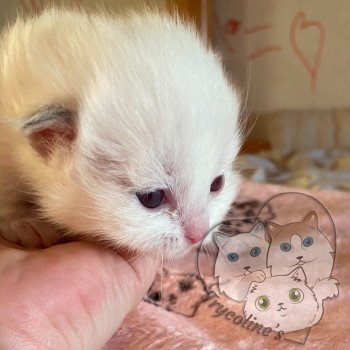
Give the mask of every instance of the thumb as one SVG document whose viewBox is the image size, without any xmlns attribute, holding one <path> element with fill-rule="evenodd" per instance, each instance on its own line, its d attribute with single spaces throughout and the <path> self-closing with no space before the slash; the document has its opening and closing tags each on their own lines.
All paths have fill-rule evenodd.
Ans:
<svg viewBox="0 0 350 350">
<path fill-rule="evenodd" d="M 119 326 L 129 311 L 140 301 L 152 282 L 158 263 L 156 259 L 146 255 L 139 256 L 130 254 L 122 256 L 86 243 L 78 242 L 61 245 L 38 251 L 21 251 L 11 248 L 0 250 L 0 277 L 2 282 L 0 288 L 0 348 L 22 349 L 35 348 L 99 349 L 106 343 Z"/>
</svg>

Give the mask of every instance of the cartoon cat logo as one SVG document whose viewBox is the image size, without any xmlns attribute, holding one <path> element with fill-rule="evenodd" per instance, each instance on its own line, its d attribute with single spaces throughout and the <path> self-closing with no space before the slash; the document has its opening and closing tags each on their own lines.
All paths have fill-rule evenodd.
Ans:
<svg viewBox="0 0 350 350">
<path fill-rule="evenodd" d="M 215 265 L 215 277 L 218 277 L 220 292 L 225 294 L 232 299 L 238 301 L 243 301 L 247 294 L 249 287 L 252 282 L 258 282 L 263 281 L 268 273 L 266 265 L 267 253 L 269 245 L 265 238 L 265 229 L 263 223 L 258 223 L 250 232 L 238 234 L 230 237 L 219 233 L 214 235 L 215 241 L 219 249 Z"/>
<path fill-rule="evenodd" d="M 298 267 L 302 267 L 306 275 L 306 282 L 311 289 L 318 279 L 328 278 L 331 274 L 333 266 L 333 256 L 334 250 L 325 235 L 319 230 L 317 214 L 313 211 L 307 215 L 303 221 L 289 224 L 281 226 L 271 222 L 267 224 L 267 230 L 271 238 L 271 243 L 268 252 L 268 256 L 267 265 L 271 267 L 271 275 L 287 275 L 293 270 Z"/>
<path fill-rule="evenodd" d="M 312 289 L 306 283 L 306 277 L 302 267 L 298 267 L 287 275 L 279 275 L 270 277 L 259 283 L 252 283 L 246 301 L 244 308 L 245 317 L 252 315 L 255 321 L 278 332 L 282 331 L 285 333 L 310 327 L 318 323 L 322 316 L 323 312 L 323 300 L 327 298 L 332 298 L 338 295 L 338 281 L 331 278 L 326 278 L 322 280 L 318 280 Z"/>
<path fill-rule="evenodd" d="M 309 196 L 301 194 L 289 193 L 277 195 L 265 203 L 257 217 L 260 222 L 249 232 L 228 236 L 221 231 L 213 235 L 218 249 L 217 255 L 211 254 L 215 266 L 215 282 L 205 286 L 218 296 L 222 293 L 229 298 L 242 303 L 244 313 L 246 320 L 251 319 L 262 327 L 268 327 L 277 332 L 288 333 L 305 329 L 306 339 L 310 328 L 321 320 L 324 309 L 323 301 L 328 298 L 336 298 L 339 293 L 339 281 L 331 276 L 334 262 L 336 235 L 334 223 L 328 212 L 321 203 Z M 271 204 L 276 222 L 288 219 L 288 224 L 281 226 L 274 222 L 266 222 L 264 218 L 266 205 Z M 288 212 L 290 205 L 300 204 L 296 211 Z M 307 215 L 300 221 L 294 218 L 300 215 L 301 210 Z M 225 223 L 225 231 L 239 227 Z M 284 338 L 293 341 L 294 334 L 290 334 Z M 318 215 L 322 215 L 322 225 L 319 225 Z M 334 238 L 334 245 L 329 241 L 330 237 Z"/>
</svg>

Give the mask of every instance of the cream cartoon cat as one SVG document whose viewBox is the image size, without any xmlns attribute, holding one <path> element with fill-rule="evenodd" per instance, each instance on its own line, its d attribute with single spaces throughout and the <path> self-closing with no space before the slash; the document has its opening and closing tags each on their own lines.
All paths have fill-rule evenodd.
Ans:
<svg viewBox="0 0 350 350">
<path fill-rule="evenodd" d="M 220 292 L 237 301 L 243 301 L 247 294 L 249 287 L 252 282 L 260 282 L 264 280 L 266 276 L 265 271 L 267 274 L 266 260 L 269 243 L 265 240 L 265 229 L 263 223 L 259 223 L 249 232 L 239 234 L 231 237 L 221 234 L 215 234 L 215 240 L 219 250 L 215 266 L 215 277 L 218 277 Z"/>
<path fill-rule="evenodd" d="M 286 275 L 298 267 L 302 267 L 306 275 L 306 283 L 312 288 L 318 279 L 328 278 L 331 274 L 333 265 L 333 254 L 334 250 L 326 237 L 318 228 L 318 220 L 316 212 L 312 212 L 307 215 L 303 221 L 282 226 L 272 223 L 267 223 L 267 230 L 271 238 L 271 243 L 268 252 L 268 266 L 271 266 L 271 275 Z"/>
<path fill-rule="evenodd" d="M 266 278 L 262 283 L 253 283 L 250 288 L 244 308 L 245 317 L 253 316 L 256 322 L 261 324 L 265 327 L 269 327 L 274 331 L 287 333 L 293 331 L 304 329 L 318 323 L 322 316 L 323 312 L 323 300 L 329 297 L 332 298 L 338 295 L 337 279 L 327 278 L 317 282 L 313 289 L 306 284 L 306 277 L 302 267 L 298 267 L 287 275 L 279 275 Z"/>
</svg>

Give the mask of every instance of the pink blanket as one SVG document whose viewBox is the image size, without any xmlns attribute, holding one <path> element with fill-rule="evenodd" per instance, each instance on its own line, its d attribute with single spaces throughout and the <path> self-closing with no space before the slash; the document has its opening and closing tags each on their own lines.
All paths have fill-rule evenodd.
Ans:
<svg viewBox="0 0 350 350">
<path fill-rule="evenodd" d="M 123 324 L 104 349 L 245 349 L 321 349 L 350 349 L 350 236 L 349 232 L 350 205 L 350 193 L 334 192 L 311 192 L 295 190 L 300 192 L 308 193 L 320 201 L 327 209 L 333 218 L 337 232 L 337 249 L 334 267 L 332 275 L 340 282 L 339 289 L 339 295 L 334 299 L 324 301 L 324 313 L 321 321 L 310 329 L 296 332 L 284 339 L 275 339 L 275 336 L 265 336 L 249 330 L 242 326 L 219 316 L 215 316 L 212 298 L 208 300 L 208 295 L 198 274 L 196 263 L 196 253 L 192 255 L 179 263 L 175 268 L 166 267 L 158 276 L 148 295 L 126 319 Z M 250 217 L 256 215 L 256 208 L 275 194 L 292 191 L 296 189 L 272 185 L 264 185 L 247 182 L 242 185 L 237 202 L 241 204 L 236 208 L 242 216 Z M 234 302 L 229 309 L 239 314 L 243 312 Z M 295 202 L 295 207 L 291 206 L 288 210 L 292 212 L 297 209 L 299 204 Z M 212 276 L 204 276 L 205 281 L 209 284 Z M 303 346 L 299 344 L 306 342 Z"/>
</svg>

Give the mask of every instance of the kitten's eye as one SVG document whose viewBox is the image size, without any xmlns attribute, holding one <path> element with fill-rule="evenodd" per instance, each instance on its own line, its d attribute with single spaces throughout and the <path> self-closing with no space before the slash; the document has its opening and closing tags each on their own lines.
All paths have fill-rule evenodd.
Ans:
<svg viewBox="0 0 350 350">
<path fill-rule="evenodd" d="M 261 311 L 265 311 L 269 309 L 270 307 L 270 301 L 268 297 L 264 295 L 259 297 L 258 297 L 255 304 L 257 309 Z"/>
<path fill-rule="evenodd" d="M 146 193 L 136 193 L 137 196 L 141 204 L 146 207 L 151 209 L 159 207 L 160 205 L 164 203 L 165 195 L 163 190 L 157 190 L 152 192 Z"/>
<path fill-rule="evenodd" d="M 211 184 L 210 189 L 211 192 L 215 192 L 219 191 L 222 187 L 223 185 L 224 179 L 223 175 L 216 177 Z"/>
<path fill-rule="evenodd" d="M 290 290 L 288 295 L 291 302 L 294 303 L 298 303 L 302 301 L 304 297 L 303 291 L 297 288 L 294 288 Z"/>
<path fill-rule="evenodd" d="M 280 249 L 284 252 L 289 252 L 291 249 L 291 244 L 287 243 L 283 243 L 280 245 Z"/>
<path fill-rule="evenodd" d="M 303 243 L 304 247 L 308 247 L 312 245 L 313 243 L 313 238 L 311 237 L 306 237 L 303 241 Z"/>
<path fill-rule="evenodd" d="M 256 257 L 260 255 L 261 251 L 262 250 L 258 247 L 254 247 L 250 252 L 250 254 L 252 257 Z"/>
<path fill-rule="evenodd" d="M 239 258 L 238 254 L 234 253 L 229 253 L 227 256 L 227 257 L 230 262 L 234 262 L 238 261 Z"/>
</svg>

